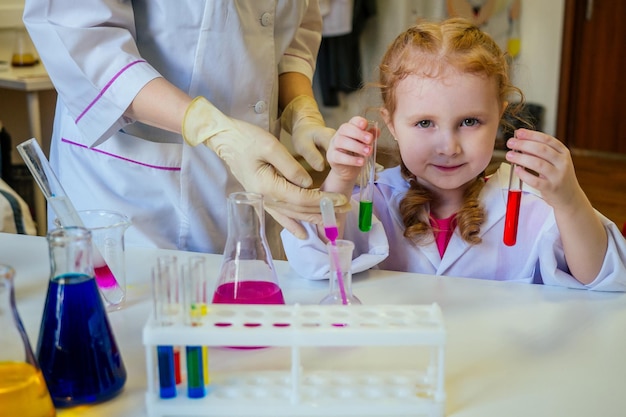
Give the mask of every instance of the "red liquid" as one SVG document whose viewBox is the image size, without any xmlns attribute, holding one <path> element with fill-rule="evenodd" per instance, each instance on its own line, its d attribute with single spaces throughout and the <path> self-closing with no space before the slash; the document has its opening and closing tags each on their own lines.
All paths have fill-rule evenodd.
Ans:
<svg viewBox="0 0 626 417">
<path fill-rule="evenodd" d="M 110 288 L 114 288 L 118 285 L 116 279 L 107 264 L 101 265 L 103 266 L 94 267 L 94 270 L 96 281 L 99 287 L 106 289 Z"/>
<path fill-rule="evenodd" d="M 507 205 L 505 220 L 503 241 L 505 245 L 510 246 L 515 245 L 516 241 L 519 214 L 521 198 L 521 190 L 509 190 L 508 194 Z"/>
<path fill-rule="evenodd" d="M 237 304 L 285 304 L 283 295 L 279 286 L 275 283 L 264 281 L 240 281 L 237 285 L 233 282 L 220 285 L 215 291 L 212 303 Z"/>
</svg>

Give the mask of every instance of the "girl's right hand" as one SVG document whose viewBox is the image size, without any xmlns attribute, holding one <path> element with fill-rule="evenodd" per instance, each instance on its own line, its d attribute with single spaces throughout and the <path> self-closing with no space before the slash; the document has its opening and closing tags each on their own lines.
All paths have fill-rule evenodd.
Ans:
<svg viewBox="0 0 626 417">
<path fill-rule="evenodd" d="M 374 137 L 373 134 L 367 131 L 368 121 L 364 118 L 359 116 L 355 116 L 347 123 L 341 125 L 331 140 L 329 148 L 327 152 L 327 160 L 331 168 L 327 182 L 331 179 L 335 181 L 354 184 L 365 162 L 365 158 L 372 153 Z"/>
</svg>

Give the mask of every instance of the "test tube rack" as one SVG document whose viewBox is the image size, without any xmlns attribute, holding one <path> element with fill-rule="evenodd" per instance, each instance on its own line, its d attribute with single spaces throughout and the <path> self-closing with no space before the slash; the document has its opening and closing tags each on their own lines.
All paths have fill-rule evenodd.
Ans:
<svg viewBox="0 0 626 417">
<path fill-rule="evenodd" d="M 366 305 L 344 306 L 294 305 L 245 305 L 211 304 L 201 326 L 192 327 L 184 324 L 182 316 L 171 326 L 159 326 L 151 316 L 143 330 L 143 341 L 146 351 L 148 389 L 146 393 L 147 414 L 151 417 L 186 416 L 195 417 L 214 417 L 253 416 L 258 417 L 369 416 L 444 416 L 444 375 L 446 334 L 442 314 L 439 305 Z M 290 352 L 290 364 L 284 371 L 241 371 L 213 373 L 210 369 L 211 381 L 205 398 L 191 399 L 187 397 L 184 383 L 179 386 L 176 398 L 162 399 L 159 395 L 156 345 L 203 346 L 221 349 L 225 346 L 285 348 Z M 412 369 L 411 358 L 396 369 L 367 369 L 375 358 L 370 357 L 355 369 L 313 369 L 302 365 L 301 350 L 306 349 L 343 348 L 341 347 L 385 349 L 392 347 L 411 348 L 416 347 L 423 353 L 422 365 Z M 232 349 L 234 355 L 241 350 Z"/>
</svg>

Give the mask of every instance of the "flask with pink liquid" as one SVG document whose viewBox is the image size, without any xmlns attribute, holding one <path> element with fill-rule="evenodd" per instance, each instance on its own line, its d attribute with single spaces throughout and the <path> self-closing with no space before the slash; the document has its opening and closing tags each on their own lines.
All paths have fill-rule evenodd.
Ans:
<svg viewBox="0 0 626 417">
<path fill-rule="evenodd" d="M 228 201 L 228 235 L 219 276 L 212 303 L 245 304 L 285 304 L 284 298 L 280 287 L 265 233 L 263 198 L 260 194 L 245 192 L 238 192 L 230 195 Z"/>
</svg>

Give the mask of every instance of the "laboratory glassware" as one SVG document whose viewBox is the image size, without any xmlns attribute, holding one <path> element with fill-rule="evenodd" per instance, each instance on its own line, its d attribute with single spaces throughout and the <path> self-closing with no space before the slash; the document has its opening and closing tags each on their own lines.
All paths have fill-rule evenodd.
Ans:
<svg viewBox="0 0 626 417">
<path fill-rule="evenodd" d="M 248 304 L 284 304 L 284 298 L 278 279 L 265 233 L 263 198 L 260 194 L 248 192 L 231 193 L 228 199 L 228 234 L 219 275 L 213 298 L 213 303 Z"/>
<path fill-rule="evenodd" d="M 81 227 L 66 227 L 50 231 L 47 236 L 49 250 L 51 271 L 41 324 L 37 352 L 37 357 L 52 398 L 56 406 L 61 407 L 95 403 L 109 400 L 121 392 L 126 380 L 126 370 L 94 278 L 92 252 L 91 231 Z"/>
<path fill-rule="evenodd" d="M 522 182 L 518 175 L 515 172 L 516 165 L 514 163 L 511 167 L 507 200 L 505 219 L 503 241 L 505 245 L 510 246 L 515 245 L 517 236 L 519 215 L 522 192 Z"/>
<path fill-rule="evenodd" d="M 107 310 L 112 311 L 122 309 L 126 298 L 126 273 L 124 233 L 131 225 L 130 218 L 116 211 L 95 209 L 78 211 L 78 215 L 82 222 L 83 226 L 90 230 L 92 234 L 94 271 L 97 283 L 102 292 L 107 294 L 111 300 L 105 298 Z M 57 217 L 54 222 L 56 227 L 63 227 Z"/>
<path fill-rule="evenodd" d="M 343 304 L 348 304 L 348 300 L 345 289 L 341 268 L 341 264 L 339 261 L 339 255 L 336 241 L 339 233 L 335 215 L 333 202 L 327 197 L 323 197 L 320 203 L 320 208 L 326 237 L 329 241 L 328 250 L 333 263 L 331 266 L 331 272 L 336 278 L 336 284 L 339 290 L 340 298 Z M 335 266 L 334 271 L 333 270 L 333 265 Z"/>
<path fill-rule="evenodd" d="M 368 121 L 367 131 L 374 135 L 374 140 L 372 143 L 372 153 L 366 158 L 365 163 L 361 171 L 359 178 L 360 185 L 359 208 L 359 229 L 363 232 L 371 231 L 373 210 L 373 196 L 376 167 L 376 151 L 379 132 L 377 121 Z"/>
<path fill-rule="evenodd" d="M 0 416 L 39 417 L 51 417 L 57 415 L 45 381 L 37 361 L 33 353 L 29 340 L 17 311 L 13 285 L 14 269 L 7 265 L 0 264 L 0 407 Z"/>
<path fill-rule="evenodd" d="M 18 151 L 22 157 L 51 208 L 53 209 L 62 227 L 76 226 L 85 227 L 82 220 L 52 169 L 36 139 L 32 138 L 17 146 Z M 110 268 L 106 267 L 96 270 L 95 279 L 105 300 L 109 305 L 116 306 L 123 302 L 125 293 L 111 272 Z M 101 254 L 106 249 L 93 246 L 93 253 L 97 259 L 104 259 Z"/>
<path fill-rule="evenodd" d="M 348 240 L 338 239 L 336 241 L 327 243 L 327 248 L 329 252 L 330 271 L 329 282 L 329 294 L 320 301 L 320 304 L 325 305 L 339 304 L 348 305 L 358 305 L 362 304 L 359 298 L 353 294 L 352 287 L 352 275 L 351 270 L 352 256 L 354 248 L 354 243 Z"/>
</svg>

